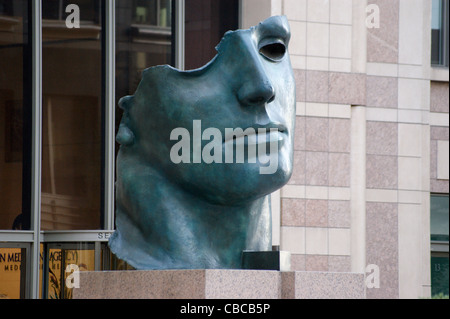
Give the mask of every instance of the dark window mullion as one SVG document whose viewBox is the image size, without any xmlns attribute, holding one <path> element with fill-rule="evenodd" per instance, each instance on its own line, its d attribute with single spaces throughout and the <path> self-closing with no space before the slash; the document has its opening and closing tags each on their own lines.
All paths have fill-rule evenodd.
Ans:
<svg viewBox="0 0 450 319">
<path fill-rule="evenodd" d="M 28 16 L 28 19 L 23 19 L 23 30 L 28 30 L 23 33 L 23 129 L 22 164 L 22 230 L 31 230 L 32 188 L 32 183 L 31 179 L 32 175 L 32 130 L 33 126 L 32 111 L 33 104 L 32 95 L 33 78 L 29 74 L 33 74 L 32 65 L 32 50 L 30 37 L 33 33 L 33 24 L 31 23 L 32 15 L 32 6 L 30 0 L 24 8 L 24 16 Z"/>
</svg>

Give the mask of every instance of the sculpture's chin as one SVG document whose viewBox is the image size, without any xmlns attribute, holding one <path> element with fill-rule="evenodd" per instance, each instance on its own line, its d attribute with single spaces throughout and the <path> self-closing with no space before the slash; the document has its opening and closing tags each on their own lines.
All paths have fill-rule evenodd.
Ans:
<svg viewBox="0 0 450 319">
<path fill-rule="evenodd" d="M 241 166 L 241 171 L 236 168 L 228 173 L 229 179 L 239 180 L 240 176 L 240 182 L 230 185 L 223 179 L 218 177 L 214 178 L 207 178 L 203 179 L 203 183 L 198 183 L 200 179 L 184 185 L 185 190 L 199 197 L 212 204 L 219 205 L 235 206 L 244 205 L 274 192 L 284 186 L 290 179 L 292 172 L 292 168 L 283 169 L 279 167 L 275 173 L 265 175 L 259 173 L 259 167 L 250 167 Z M 251 173 L 256 171 L 256 175 Z"/>
</svg>

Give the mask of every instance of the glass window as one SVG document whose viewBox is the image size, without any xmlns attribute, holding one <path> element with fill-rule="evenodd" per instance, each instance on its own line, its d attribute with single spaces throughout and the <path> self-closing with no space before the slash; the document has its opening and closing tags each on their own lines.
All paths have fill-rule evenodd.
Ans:
<svg viewBox="0 0 450 319">
<path fill-rule="evenodd" d="M 72 242 L 62 243 L 48 243 L 44 244 L 41 251 L 42 268 L 40 283 L 44 288 L 43 298 L 48 299 L 72 299 L 73 295 L 73 287 L 67 286 L 75 284 L 72 273 L 74 270 L 83 271 L 118 270 L 133 270 L 133 268 L 121 260 L 117 259 L 110 251 L 107 242 Z M 72 275 L 72 279 L 68 277 Z"/>
<path fill-rule="evenodd" d="M 449 195 L 432 195 L 431 198 L 431 240 L 436 241 L 449 241 Z"/>
<path fill-rule="evenodd" d="M 68 278 L 74 270 L 83 271 L 95 271 L 95 247 L 93 243 L 67 243 L 65 244 L 48 244 L 47 247 L 45 269 L 45 288 L 46 286 L 45 298 L 50 299 L 72 299 L 73 287 L 68 286 L 67 282 L 73 283 L 72 279 Z"/>
<path fill-rule="evenodd" d="M 101 0 L 77 0 L 63 1 L 43 0 L 43 48 L 43 67 L 42 156 L 42 191 L 41 224 L 42 230 L 80 230 L 101 228 L 102 142 L 102 43 Z M 69 3 L 78 5 L 80 15 L 80 28 L 67 28 L 66 19 L 71 12 L 66 13 L 66 7 Z"/>
<path fill-rule="evenodd" d="M 432 296 L 440 294 L 449 295 L 449 195 L 431 195 L 431 243 L 432 247 L 431 258 L 431 284 Z"/>
<path fill-rule="evenodd" d="M 0 201 L 1 205 L 0 214 L 0 230 L 30 230 L 31 183 L 31 102 L 31 45 L 29 28 L 30 2 L 18 0 L 0 0 Z"/>
<path fill-rule="evenodd" d="M 435 296 L 441 294 L 448 296 L 449 294 L 449 258 L 447 253 L 447 256 L 431 256 L 431 284 L 432 296 Z"/>
<path fill-rule="evenodd" d="M 432 45 L 431 52 L 431 63 L 435 65 L 446 66 L 448 67 L 449 59 L 449 0 L 432 0 L 432 30 L 431 41 Z"/>
<path fill-rule="evenodd" d="M 116 0 L 116 130 L 118 129 L 122 114 L 117 102 L 121 97 L 134 94 L 137 87 L 141 80 L 141 74 L 143 70 L 151 66 L 168 64 L 173 65 L 174 58 L 172 52 L 173 47 L 172 34 L 172 0 Z"/>
<path fill-rule="evenodd" d="M 195 69 L 201 67 L 210 61 L 217 53 L 215 48 L 219 43 L 226 32 L 230 30 L 236 30 L 239 26 L 239 0 L 185 0 L 185 66 L 186 70 Z"/>
<path fill-rule="evenodd" d="M 22 299 L 26 297 L 26 273 L 27 249 L 19 244 L 9 244 L 8 246 L 0 244 L 0 299 Z"/>
<path fill-rule="evenodd" d="M 134 0 L 132 15 L 133 23 L 146 25 L 150 25 L 164 27 L 171 27 L 171 0 L 159 0 L 155 1 L 141 0 Z"/>
<path fill-rule="evenodd" d="M 66 20 L 68 14 L 65 9 L 71 4 L 75 4 L 78 6 L 80 13 L 80 20 L 81 20 L 87 23 L 92 22 L 100 22 L 100 16 L 98 13 L 99 5 L 99 1 L 85 0 L 44 0 L 42 3 L 42 18 L 45 20 Z M 92 10 L 94 6 L 96 9 Z"/>
</svg>

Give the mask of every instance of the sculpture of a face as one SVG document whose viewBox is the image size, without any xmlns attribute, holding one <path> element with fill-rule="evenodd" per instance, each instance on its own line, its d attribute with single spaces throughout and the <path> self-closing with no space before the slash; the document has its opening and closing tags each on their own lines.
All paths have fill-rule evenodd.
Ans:
<svg viewBox="0 0 450 319">
<path fill-rule="evenodd" d="M 248 30 L 231 31 L 226 34 L 217 48 L 219 54 L 209 63 L 200 69 L 183 72 L 168 66 L 153 67 L 144 71 L 143 78 L 134 96 L 124 98 L 120 103 L 125 112 L 117 139 L 123 145 L 128 145 L 142 160 L 161 172 L 170 182 L 211 203 L 223 205 L 238 205 L 269 194 L 286 184 L 292 174 L 295 113 L 295 83 L 287 49 L 291 35 L 286 17 L 273 17 Z M 226 149 L 238 143 L 244 143 L 245 159 L 243 163 L 237 159 L 238 148 L 234 149 L 232 160 L 226 158 Z M 229 129 L 256 133 L 256 135 L 233 139 L 229 134 Z M 252 138 L 259 138 L 256 150 L 256 158 L 249 158 L 249 145 Z M 259 148 L 265 146 L 270 156 L 266 158 L 258 153 Z M 277 143 L 270 153 L 270 143 L 263 143 L 264 139 Z M 217 145 L 220 138 L 221 152 L 208 146 Z M 215 161 L 205 160 L 205 155 L 214 155 Z M 176 146 L 179 142 L 189 145 L 181 149 Z M 265 166 L 270 173 L 262 173 Z M 174 156 L 183 161 L 174 161 Z M 270 164 L 275 168 L 269 170 Z M 186 132 L 179 135 L 175 132 Z"/>
</svg>

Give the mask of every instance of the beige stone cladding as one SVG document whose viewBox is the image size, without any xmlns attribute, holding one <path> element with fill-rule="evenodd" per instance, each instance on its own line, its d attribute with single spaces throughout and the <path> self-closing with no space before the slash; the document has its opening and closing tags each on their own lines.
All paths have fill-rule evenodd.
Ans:
<svg viewBox="0 0 450 319">
<path fill-rule="evenodd" d="M 429 209 L 430 193 L 448 193 L 449 97 L 448 69 L 436 69 L 430 65 L 430 19 L 431 2 L 426 0 L 332 0 L 324 1 L 302 0 L 271 1 L 272 11 L 287 15 L 291 25 L 292 37 L 290 53 L 297 84 L 297 113 L 293 178 L 279 193 L 279 241 L 281 249 L 292 251 L 292 270 L 315 271 L 364 272 L 367 265 L 374 264 L 380 268 L 380 288 L 367 288 L 367 298 L 410 298 L 427 297 L 430 293 L 430 272 Z M 369 28 L 365 21 L 374 5 L 380 10 L 379 28 Z"/>
</svg>

